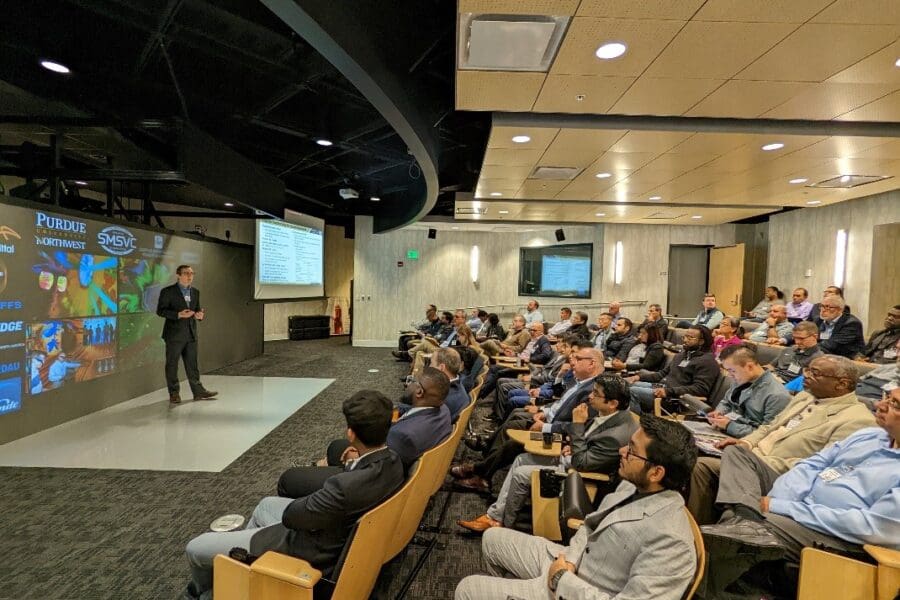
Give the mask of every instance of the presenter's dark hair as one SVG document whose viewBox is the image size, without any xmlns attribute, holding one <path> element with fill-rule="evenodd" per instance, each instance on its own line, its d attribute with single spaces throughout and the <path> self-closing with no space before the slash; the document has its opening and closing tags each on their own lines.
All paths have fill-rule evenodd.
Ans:
<svg viewBox="0 0 900 600">
<path fill-rule="evenodd" d="M 180 265 L 176 268 L 176 274 L 181 276 L 182 270 L 186 269 L 191 268 L 191 265 L 184 264 Z"/>
<path fill-rule="evenodd" d="M 347 423 L 347 427 L 353 431 L 362 444 L 368 447 L 380 446 L 385 443 L 391 424 L 393 406 L 391 400 L 381 393 L 374 390 L 360 390 L 342 403 L 342 410 Z"/>
<path fill-rule="evenodd" d="M 691 432 L 681 424 L 645 413 L 641 416 L 640 423 L 641 428 L 650 439 L 646 452 L 649 465 L 656 465 L 665 468 L 665 474 L 661 482 L 662 487 L 670 490 L 681 491 L 686 488 L 697 459 L 698 451 Z"/>
</svg>

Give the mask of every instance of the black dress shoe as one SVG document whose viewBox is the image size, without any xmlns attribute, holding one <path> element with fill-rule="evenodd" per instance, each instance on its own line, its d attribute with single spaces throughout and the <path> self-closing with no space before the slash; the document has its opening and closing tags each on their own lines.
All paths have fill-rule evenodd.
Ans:
<svg viewBox="0 0 900 600">
<path fill-rule="evenodd" d="M 409 362 L 411 359 L 408 351 L 401 351 L 395 350 L 390 353 L 396 358 L 395 359 Z"/>
<path fill-rule="evenodd" d="M 701 531 L 709 549 L 714 546 L 720 550 L 722 554 L 734 555 L 739 552 L 742 547 L 745 552 L 751 547 L 756 555 L 766 555 L 760 560 L 775 560 L 785 555 L 785 550 L 780 541 L 763 522 L 736 516 L 728 520 L 714 525 L 701 526 Z"/>
<path fill-rule="evenodd" d="M 170 404 L 180 404 L 182 401 L 178 392 L 174 392 L 176 393 L 170 393 L 170 395 L 169 400 Z"/>
<path fill-rule="evenodd" d="M 194 400 L 210 400 L 214 398 L 219 393 L 216 391 L 204 390 L 194 395 Z"/>
<path fill-rule="evenodd" d="M 464 438 L 464 442 L 467 447 L 475 451 L 482 452 L 487 449 L 488 443 L 486 439 L 478 435 L 468 436 Z"/>
</svg>

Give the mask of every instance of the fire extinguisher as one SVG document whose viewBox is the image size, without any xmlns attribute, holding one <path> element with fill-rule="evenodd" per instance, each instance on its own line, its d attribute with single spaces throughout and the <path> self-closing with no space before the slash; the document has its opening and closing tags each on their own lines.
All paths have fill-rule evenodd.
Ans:
<svg viewBox="0 0 900 600">
<path fill-rule="evenodd" d="M 342 318 L 342 312 L 341 308 L 339 304 L 335 304 L 334 313 L 334 333 L 337 335 L 343 333 Z"/>
</svg>

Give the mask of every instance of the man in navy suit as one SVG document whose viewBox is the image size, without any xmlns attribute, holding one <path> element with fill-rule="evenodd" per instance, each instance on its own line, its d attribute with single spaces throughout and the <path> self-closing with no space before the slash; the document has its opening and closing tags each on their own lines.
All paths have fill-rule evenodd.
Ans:
<svg viewBox="0 0 900 600">
<path fill-rule="evenodd" d="M 444 374 L 449 379 L 449 390 L 446 397 L 445 404 L 449 410 L 452 423 L 456 422 L 462 410 L 466 408 L 471 401 L 471 397 L 462 384 L 460 380 L 459 374 L 462 369 L 462 360 L 457 350 L 450 348 L 439 348 L 432 354 L 431 365 Z"/>
<path fill-rule="evenodd" d="M 190 265 L 179 265 L 176 270 L 178 281 L 174 284 L 163 288 L 160 292 L 156 314 L 165 319 L 162 337 L 166 345 L 166 358 L 165 371 L 170 403 L 175 404 L 181 403 L 178 374 L 178 365 L 179 357 L 183 360 L 188 381 L 195 400 L 208 400 L 216 396 L 218 392 L 206 390 L 200 382 L 200 374 L 197 362 L 197 322 L 204 320 L 205 312 L 200 303 L 198 290 L 192 286 L 194 271 Z"/>
</svg>

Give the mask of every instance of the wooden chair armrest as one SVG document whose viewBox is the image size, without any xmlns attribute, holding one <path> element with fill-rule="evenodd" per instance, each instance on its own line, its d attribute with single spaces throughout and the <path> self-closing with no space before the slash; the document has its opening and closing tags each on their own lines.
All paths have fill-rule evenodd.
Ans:
<svg viewBox="0 0 900 600">
<path fill-rule="evenodd" d="M 272 551 L 268 551 L 264 554 L 251 565 L 251 572 L 266 576 L 295 586 L 312 589 L 321 578 L 322 573 L 310 565 L 307 561 Z"/>
<path fill-rule="evenodd" d="M 889 567 L 895 569 L 900 569 L 900 551 L 878 546 L 866 544 L 863 547 L 869 555 L 873 557 L 879 564 L 879 566 Z"/>
<path fill-rule="evenodd" d="M 580 476 L 581 475 L 582 479 L 596 481 L 606 482 L 610 481 L 610 477 L 605 474 L 593 472 L 579 471 Z"/>
<path fill-rule="evenodd" d="M 584 521 L 583 519 L 573 518 L 569 518 L 567 521 L 567 527 L 572 530 L 576 530 L 580 528 Z"/>
</svg>

